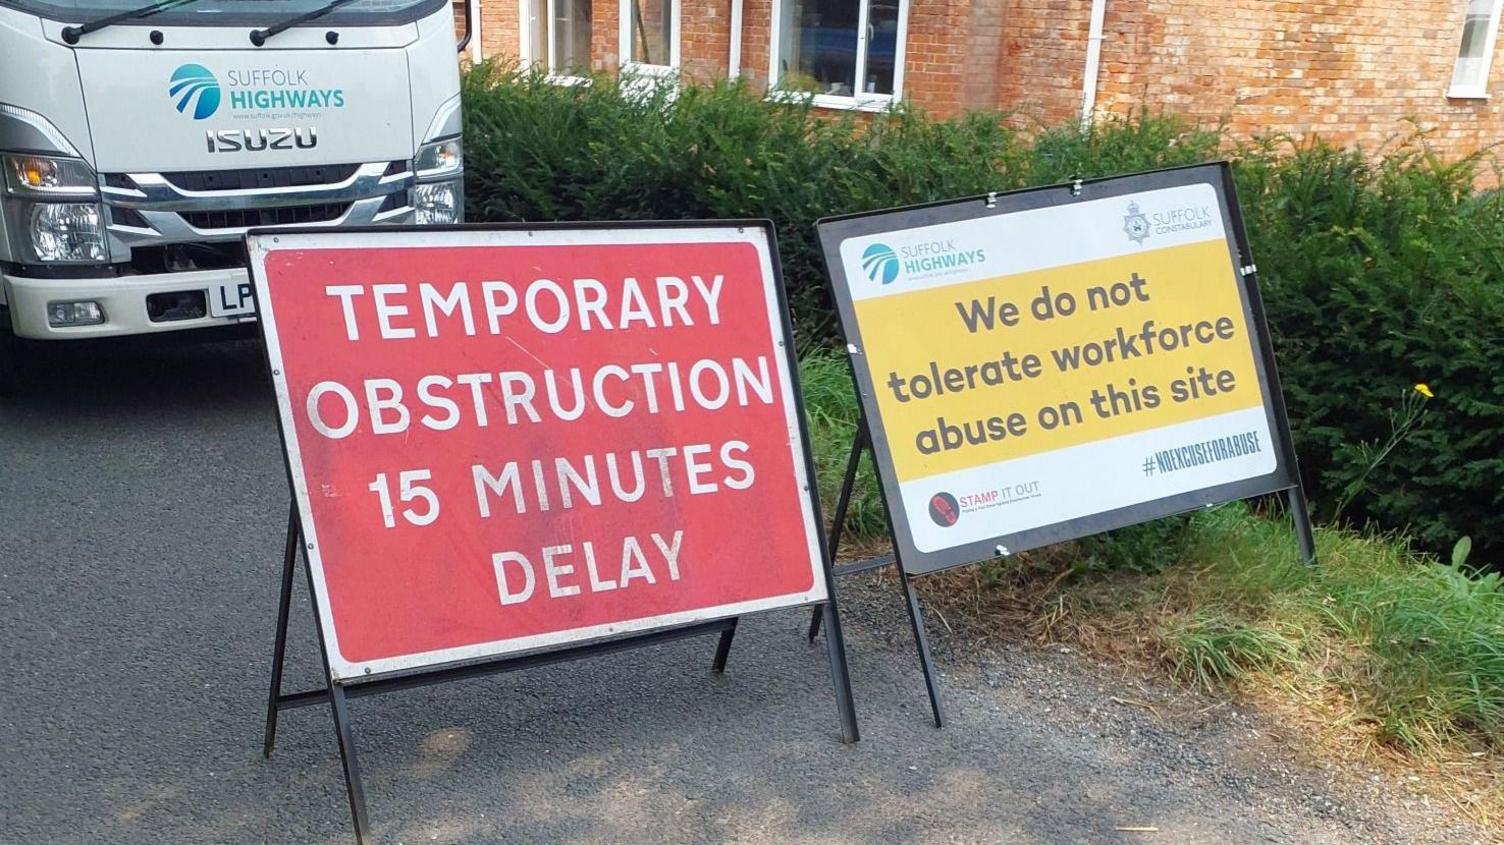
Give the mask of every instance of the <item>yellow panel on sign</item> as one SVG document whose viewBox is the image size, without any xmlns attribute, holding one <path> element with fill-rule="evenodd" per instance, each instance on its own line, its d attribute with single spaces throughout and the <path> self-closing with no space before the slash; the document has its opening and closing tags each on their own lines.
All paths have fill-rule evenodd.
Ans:
<svg viewBox="0 0 1504 845">
<path fill-rule="evenodd" d="M 888 447 L 900 482 L 1124 435 L 1262 405 L 1261 389 L 1236 277 L 1225 240 L 1218 239 L 1129 255 L 937 288 L 855 301 L 854 305 Z"/>
</svg>

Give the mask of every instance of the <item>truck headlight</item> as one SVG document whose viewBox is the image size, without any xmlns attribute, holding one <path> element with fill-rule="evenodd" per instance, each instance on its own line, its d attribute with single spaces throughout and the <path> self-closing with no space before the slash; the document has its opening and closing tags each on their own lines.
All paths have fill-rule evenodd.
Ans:
<svg viewBox="0 0 1504 845">
<path fill-rule="evenodd" d="M 29 246 L 36 259 L 42 262 L 99 262 L 107 260 L 108 253 L 99 205 L 95 203 L 31 203 L 28 215 Z"/>
<path fill-rule="evenodd" d="M 5 192 L 14 196 L 59 198 L 66 197 L 93 197 L 98 193 L 96 176 L 86 163 L 79 159 L 17 154 L 0 155 L 0 166 L 4 169 Z"/>
<path fill-rule="evenodd" d="M 2 153 L 0 157 L 0 181 L 3 185 L 4 218 L 13 243 L 20 243 L 23 261 L 29 258 L 41 263 L 86 263 L 108 261 L 109 250 L 99 197 L 97 176 L 83 159 L 18 153 Z"/>
<path fill-rule="evenodd" d="M 463 162 L 463 143 L 456 137 L 428 143 L 420 147 L 412 163 L 417 182 L 413 189 L 414 222 L 420 225 L 448 224 L 461 222 L 463 218 L 463 193 L 462 186 Z"/>
<path fill-rule="evenodd" d="M 414 159 L 414 172 L 419 181 L 427 181 L 449 177 L 463 170 L 463 144 L 459 138 L 451 138 L 430 143 L 420 147 Z"/>
<path fill-rule="evenodd" d="M 420 183 L 414 187 L 414 196 L 415 222 L 419 225 L 448 224 L 459 222 L 462 218 L 463 197 L 459 180 L 433 183 Z"/>
</svg>

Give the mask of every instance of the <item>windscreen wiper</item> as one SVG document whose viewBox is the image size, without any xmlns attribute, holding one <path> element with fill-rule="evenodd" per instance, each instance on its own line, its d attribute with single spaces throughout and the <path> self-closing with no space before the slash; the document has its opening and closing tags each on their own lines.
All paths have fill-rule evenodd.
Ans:
<svg viewBox="0 0 1504 845">
<path fill-rule="evenodd" d="M 76 44 L 83 35 L 100 30 L 123 21 L 150 16 L 174 8 L 198 1 L 196 0 L 161 0 L 155 3 L 135 9 L 123 11 L 86 22 L 78 26 L 67 26 L 62 29 L 61 34 L 63 41 L 70 45 Z"/>
<path fill-rule="evenodd" d="M 355 2 L 357 0 L 334 0 L 319 8 L 263 29 L 253 29 L 249 35 L 251 43 L 258 47 L 262 46 L 268 39 L 286 30 L 326 15 L 345 5 Z"/>
</svg>

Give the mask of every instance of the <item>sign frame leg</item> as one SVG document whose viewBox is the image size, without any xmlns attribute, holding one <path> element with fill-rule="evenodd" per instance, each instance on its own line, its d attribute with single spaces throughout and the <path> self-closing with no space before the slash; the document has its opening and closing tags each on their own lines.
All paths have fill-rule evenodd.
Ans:
<svg viewBox="0 0 1504 845">
<path fill-rule="evenodd" d="M 843 744 L 854 744 L 860 740 L 860 736 L 845 651 L 844 637 L 834 596 L 832 578 L 827 570 L 827 582 L 831 590 L 830 600 L 820 605 L 819 610 L 825 618 L 827 653 L 841 726 Z"/>
<path fill-rule="evenodd" d="M 896 567 L 905 606 L 910 618 L 935 728 L 944 727 L 943 693 L 938 672 L 934 664 L 924 623 L 923 612 L 910 575 L 906 572 L 895 539 L 892 544 L 895 552 L 892 562 Z M 871 445 L 870 434 L 866 417 L 859 418 L 833 520 L 829 544 L 832 567 L 842 539 L 861 457 Z M 811 643 L 818 636 L 824 615 L 818 606 L 813 612 L 807 635 Z M 859 571 L 887 564 L 879 560 L 875 565 L 855 565 L 851 571 Z M 833 603 L 835 593 L 832 577 L 830 592 Z M 887 506 L 886 495 L 883 494 L 885 510 Z"/>
<path fill-rule="evenodd" d="M 315 601 L 313 609 L 315 628 L 317 632 L 321 659 L 325 670 L 326 690 L 334 723 L 357 845 L 369 845 L 372 841 L 367 807 L 348 707 L 345 687 L 333 676 L 328 656 L 328 648 L 318 607 Z M 304 553 L 304 566 L 311 595 L 315 594 L 312 569 Z"/>
<path fill-rule="evenodd" d="M 301 536 L 295 502 L 290 507 L 284 554 L 279 607 L 264 735 L 263 758 L 271 758 L 275 743 L 285 659 L 290 610 L 298 547 L 301 541 Z"/>
<path fill-rule="evenodd" d="M 825 544 L 825 537 L 821 535 L 822 555 L 826 564 L 822 567 L 827 596 L 825 601 L 814 607 L 809 636 L 812 643 L 822 619 L 826 629 L 827 658 L 840 719 L 843 743 L 850 744 L 858 742 L 860 737 L 846 654 L 843 629 L 840 622 L 834 579 L 834 564 L 835 544 L 839 544 L 840 530 L 837 526 L 830 545 Z M 847 478 L 838 507 L 842 520 L 848 502 L 856 465 L 861 452 L 862 441 L 860 434 L 854 443 Z M 808 469 L 815 512 L 819 513 L 818 490 L 814 465 L 810 462 Z"/>
<path fill-rule="evenodd" d="M 835 566 L 835 560 L 840 548 L 847 516 L 861 457 L 868 444 L 868 434 L 864 417 L 858 422 L 833 518 L 830 537 L 828 542 L 831 565 Z M 822 608 L 817 607 L 813 612 L 807 635 L 809 641 L 813 643 L 819 633 L 823 616 Z"/>
<path fill-rule="evenodd" d="M 1288 411 L 1261 291 L 1257 266 L 1254 261 L 1237 191 L 1237 186 L 1229 165 L 1224 162 L 1221 166 L 1221 180 L 1240 261 L 1238 275 L 1242 279 L 1253 317 L 1262 330 L 1258 332 L 1258 353 L 1265 369 L 1266 379 L 1279 436 L 1282 458 L 1290 468 L 1293 484 L 1285 492 L 1303 562 L 1310 567 L 1318 563 L 1312 522 L 1289 423 Z"/>
<path fill-rule="evenodd" d="M 285 661 L 291 602 L 296 565 L 303 537 L 296 502 L 291 503 L 284 555 L 276 638 L 273 658 L 262 756 L 269 759 L 274 748 L 279 713 L 290 699 L 314 699 L 327 697 L 330 702 L 357 845 L 368 845 L 372 842 L 367 807 L 347 704 L 346 690 L 333 676 L 329 668 L 327 647 L 316 602 L 313 609 L 321 656 L 325 670 L 325 689 L 285 697 L 281 691 Z M 312 570 L 305 561 L 304 569 L 309 581 L 310 595 L 313 589 Z"/>
<path fill-rule="evenodd" d="M 922 611 L 917 594 L 912 582 L 913 578 L 904 571 L 901 561 L 897 563 L 899 580 L 909 614 L 916 646 L 931 707 L 934 726 L 938 729 L 944 726 L 943 694 L 937 669 L 935 668 L 929 645 Z"/>
<path fill-rule="evenodd" d="M 944 727 L 943 694 L 938 671 L 935 666 L 929 644 L 922 609 L 913 582 L 914 578 L 906 570 L 897 537 L 894 533 L 890 519 L 889 531 L 891 544 L 894 551 L 894 562 L 900 585 L 910 617 L 917 651 L 931 706 L 933 723 L 937 729 Z M 869 448 L 872 444 L 867 418 L 864 414 L 860 421 L 860 435 Z M 893 514 L 884 485 L 879 484 L 878 488 L 886 514 Z M 877 459 L 874 453 L 873 458 L 875 464 Z"/>
<path fill-rule="evenodd" d="M 1308 566 L 1315 566 L 1317 562 L 1317 553 L 1312 522 L 1303 485 L 1298 484 L 1287 491 L 1287 503 L 1292 516 L 1295 531 L 1299 544 L 1302 561 Z"/>
<path fill-rule="evenodd" d="M 368 845 L 372 842 L 366 803 L 352 728 L 348 711 L 345 691 L 342 685 L 330 678 L 330 701 L 347 789 L 347 795 L 351 811 L 357 845 Z"/>
<path fill-rule="evenodd" d="M 1256 267 L 1250 261 L 1239 271 L 1246 284 L 1252 310 L 1259 324 L 1266 327 L 1260 334 L 1259 354 L 1265 368 L 1283 461 L 1289 466 L 1294 483 L 1282 492 L 1291 517 L 1303 564 L 1314 567 L 1318 562 L 1313 525 L 1290 429 L 1286 404 L 1271 339 L 1267 330 L 1267 318 L 1259 291 Z M 1241 220 L 1238 216 L 1236 225 L 1239 247 L 1246 262 L 1249 255 Z M 1234 189 L 1229 181 L 1227 189 L 1232 197 Z"/>
<path fill-rule="evenodd" d="M 720 633 L 712 665 L 712 671 L 716 674 L 724 674 L 735 634 L 739 617 L 732 619 L 729 626 Z"/>
</svg>

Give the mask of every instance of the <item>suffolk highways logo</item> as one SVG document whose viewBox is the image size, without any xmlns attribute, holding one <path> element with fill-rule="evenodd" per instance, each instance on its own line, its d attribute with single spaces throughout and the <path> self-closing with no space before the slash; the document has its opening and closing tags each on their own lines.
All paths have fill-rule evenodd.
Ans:
<svg viewBox="0 0 1504 845">
<path fill-rule="evenodd" d="M 217 79 L 211 71 L 202 65 L 189 63 L 182 65 L 172 73 L 168 94 L 175 99 L 175 108 L 181 113 L 187 113 L 191 105 L 193 120 L 203 120 L 214 114 L 219 107 L 221 100 L 221 88 Z"/>
<path fill-rule="evenodd" d="M 870 280 L 885 285 L 890 284 L 898 278 L 900 267 L 898 256 L 892 248 L 882 243 L 874 243 L 865 249 L 862 255 L 862 265 L 863 269 Z"/>
</svg>

